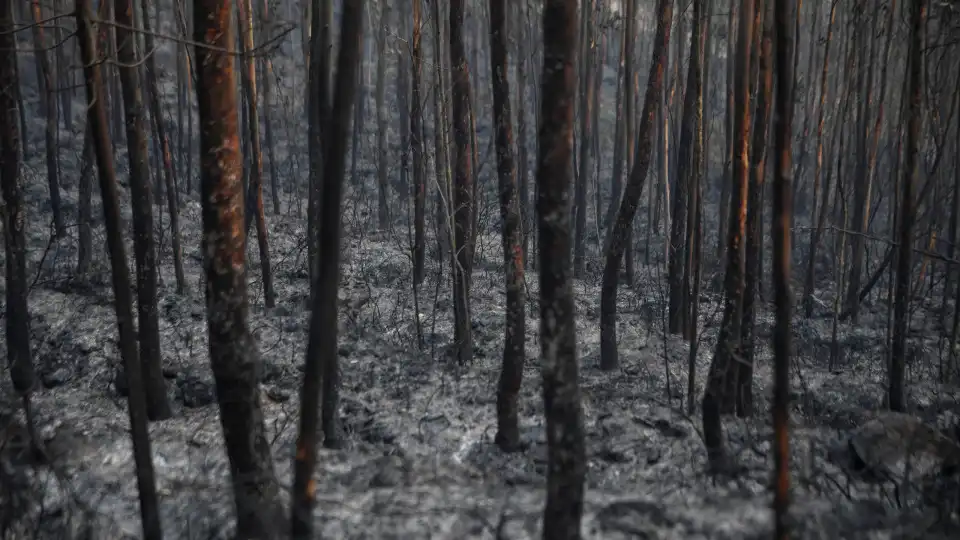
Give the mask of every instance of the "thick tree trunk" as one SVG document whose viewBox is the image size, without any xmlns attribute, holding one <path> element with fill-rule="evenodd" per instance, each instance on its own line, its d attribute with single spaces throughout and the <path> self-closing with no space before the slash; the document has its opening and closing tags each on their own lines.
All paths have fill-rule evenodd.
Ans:
<svg viewBox="0 0 960 540">
<path fill-rule="evenodd" d="M 537 202 L 540 242 L 541 349 L 543 366 L 543 392 L 546 420 L 548 454 L 547 497 L 543 520 L 543 538 L 553 540 L 579 540 L 584 500 L 584 485 L 586 473 L 586 456 L 583 412 L 581 407 L 576 342 L 575 310 L 571 285 L 571 222 L 570 201 L 573 143 L 573 105 L 576 94 L 574 71 L 577 43 L 577 2 L 573 0 L 546 0 L 543 12 L 543 51 L 541 122 L 537 175 L 539 194 Z"/>
<path fill-rule="evenodd" d="M 259 387 L 260 355 L 247 320 L 249 311 L 245 266 L 245 236 L 243 218 L 242 168 L 237 120 L 237 90 L 235 85 L 234 58 L 225 51 L 235 43 L 230 23 L 231 4 L 230 0 L 197 0 L 194 4 L 194 35 L 198 74 L 197 97 L 201 129 L 200 142 L 203 244 L 210 355 L 237 509 L 237 532 L 241 538 L 278 538 L 282 516 L 278 486 L 260 402 Z"/>
</svg>

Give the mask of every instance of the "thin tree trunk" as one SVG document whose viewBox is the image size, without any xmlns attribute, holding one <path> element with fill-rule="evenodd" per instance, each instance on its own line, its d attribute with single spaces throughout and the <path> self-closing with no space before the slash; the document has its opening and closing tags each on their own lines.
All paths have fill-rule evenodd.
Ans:
<svg viewBox="0 0 960 540">
<path fill-rule="evenodd" d="M 773 274 L 775 321 L 773 341 L 774 357 L 773 419 L 774 435 L 774 500 L 775 540 L 785 540 L 789 538 L 788 506 L 790 497 L 789 474 L 790 457 L 789 440 L 789 421 L 790 367 L 792 322 L 791 257 L 792 171 L 792 145 L 794 102 L 794 69 L 790 59 L 794 45 L 789 29 L 789 1 L 775 0 L 774 11 L 776 44 L 777 90 L 774 123 L 774 153 L 775 175 L 773 185 L 773 211 L 771 227 L 773 242 Z"/>
<path fill-rule="evenodd" d="M 43 17 L 40 0 L 31 0 L 32 12 L 34 19 L 32 29 L 36 57 L 41 78 L 40 90 L 42 97 L 41 113 L 45 118 L 46 170 L 51 207 L 54 220 L 55 236 L 59 238 L 66 236 L 66 225 L 62 210 L 59 180 L 58 157 L 58 113 L 56 97 L 56 83 L 53 71 L 46 49 L 47 45 L 44 33 Z"/>
<path fill-rule="evenodd" d="M 157 71 L 155 61 L 153 36 L 151 30 L 147 8 L 148 0 L 142 0 L 143 20 L 145 47 L 149 53 L 145 59 L 147 83 L 151 89 L 148 93 L 150 104 L 151 114 L 154 119 L 154 127 L 161 146 L 163 166 L 164 181 L 166 188 L 167 201 L 170 217 L 171 239 L 175 276 L 178 294 L 184 294 L 187 289 L 183 266 L 182 256 L 181 237 L 179 227 L 179 219 L 178 192 L 171 152 L 170 143 L 163 120 L 156 75 Z"/>
<path fill-rule="evenodd" d="M 582 278 L 586 272 L 585 245 L 587 206 L 587 188 L 591 171 L 592 123 L 592 107 L 595 88 L 593 62 L 594 49 L 593 44 L 593 22 L 594 0 L 582 0 L 580 48 L 580 78 L 581 82 L 580 95 L 580 149 L 574 203 L 576 211 L 574 260 L 574 277 Z"/>
<path fill-rule="evenodd" d="M 88 117 L 96 156 L 108 249 L 110 253 L 114 298 L 114 306 L 117 323 L 121 356 L 125 369 L 128 389 L 128 410 L 138 488 L 142 529 L 145 540 L 162 540 L 162 534 L 148 427 L 146 394 L 137 390 L 143 387 L 143 376 L 138 356 L 132 309 L 131 286 L 123 240 L 118 189 L 109 139 L 106 107 L 102 97 L 105 92 L 92 24 L 93 14 L 88 0 L 77 0 L 75 7 L 78 35 L 85 78 Z"/>
<path fill-rule="evenodd" d="M 907 98 L 905 115 L 907 122 L 905 133 L 904 163 L 902 171 L 901 189 L 898 262 L 896 276 L 896 293 L 894 301 L 894 328 L 889 377 L 888 406 L 893 411 L 905 411 L 904 378 L 910 290 L 910 273 L 912 266 L 912 253 L 913 229 L 915 214 L 913 207 L 913 186 L 917 179 L 918 156 L 921 132 L 923 53 L 921 49 L 924 42 L 926 11 L 926 0 L 913 0 L 910 11 L 910 38 L 907 74 L 904 94 Z"/>
<path fill-rule="evenodd" d="M 701 163 L 692 160 L 695 141 L 702 137 L 703 52 L 706 41 L 703 0 L 694 0 L 691 40 L 690 55 L 681 123 L 681 135 L 678 152 L 677 177 L 677 187 L 673 203 L 673 216 L 668 243 L 669 267 L 669 332 L 676 334 L 688 334 L 685 314 L 689 313 L 688 299 L 689 283 L 689 270 L 685 264 L 693 247 L 689 240 L 688 228 L 692 225 L 689 220 L 687 205 L 693 202 L 690 198 L 694 176 L 701 173 Z M 691 205 L 689 213 L 695 212 Z"/>
<path fill-rule="evenodd" d="M 413 173 L 414 227 L 413 257 L 414 261 L 413 276 L 415 284 L 419 286 L 423 281 L 425 273 L 426 239 L 425 235 L 426 193 L 426 171 L 424 155 L 423 125 L 423 114 L 421 90 L 422 66 L 421 0 L 411 0 L 413 15 L 412 44 L 411 104 L 410 119 Z"/>
<path fill-rule="evenodd" d="M 611 231 L 607 245 L 601 296 L 600 328 L 601 332 L 601 351 L 600 368 L 605 371 L 617 369 L 619 365 L 616 331 L 616 304 L 620 267 L 646 179 L 651 159 L 656 111 L 660 103 L 660 94 L 663 90 L 665 63 L 669 43 L 673 6 L 672 0 L 658 0 L 657 11 L 657 28 L 654 40 L 653 55 L 635 146 L 635 158 L 620 205 L 614 227 Z"/>
<path fill-rule="evenodd" d="M 256 65 L 254 56 L 253 7 L 252 0 L 242 0 L 237 3 L 238 21 L 242 30 L 241 48 L 245 68 L 241 76 L 247 100 L 248 133 L 251 155 L 250 178 L 246 195 L 245 222 L 245 232 L 249 232 L 251 223 L 255 220 L 263 286 L 265 306 L 272 309 L 275 305 L 275 293 L 273 283 L 263 199 L 263 157 L 260 140 L 260 126 L 258 108 L 258 94 L 256 80 Z"/>
<path fill-rule="evenodd" d="M 469 72 L 463 38 L 464 0 L 452 0 L 449 5 L 450 32 L 449 39 L 452 81 L 452 113 L 455 153 L 453 204 L 455 236 L 454 290 L 455 334 L 454 340 L 458 359 L 461 365 L 471 364 L 473 356 L 473 346 L 470 311 L 470 284 L 472 271 L 474 194 L 473 157 L 471 150 L 471 92 Z"/>
<path fill-rule="evenodd" d="M 378 183 L 378 225 L 381 230 L 385 230 L 389 226 L 388 179 L 389 162 L 387 139 L 388 126 L 385 100 L 387 56 L 386 52 L 387 30 L 390 26 L 391 4 L 383 1 L 380 5 L 381 12 L 379 28 L 378 44 L 376 90 L 377 127 Z"/>
<path fill-rule="evenodd" d="M 742 306 L 740 363 L 737 384 L 736 414 L 741 417 L 749 416 L 753 409 L 753 371 L 755 344 L 754 339 L 758 291 L 762 276 L 761 257 L 762 237 L 762 208 L 765 177 L 767 170 L 765 155 L 773 92 L 773 0 L 765 0 L 764 13 L 762 17 L 763 30 L 759 55 L 759 82 L 756 94 L 756 107 L 752 134 L 753 140 L 750 147 L 751 167 L 750 174 L 752 178 L 748 191 L 746 231 L 744 285 Z"/>
<path fill-rule="evenodd" d="M 309 276 L 311 285 L 311 299 L 316 295 L 315 287 L 319 265 L 319 249 L 317 243 L 319 236 L 319 225 L 321 218 L 322 196 L 325 140 L 326 136 L 324 131 L 330 111 L 330 44 L 332 39 L 330 29 L 332 14 L 332 0 L 311 0 L 311 35 L 309 73 L 309 129 L 310 173 L 308 201 L 308 220 L 307 235 Z"/>
<path fill-rule="evenodd" d="M 270 55 L 264 55 L 262 66 L 263 94 L 264 109 L 263 114 L 264 134 L 266 145 L 267 160 L 269 164 L 269 171 L 273 213 L 279 217 L 280 211 L 280 193 L 278 182 L 277 164 L 271 118 L 271 102 L 273 69 Z M 263 0 L 261 11 L 262 28 L 272 29 L 272 21 L 270 17 L 270 0 Z"/>
<path fill-rule="evenodd" d="M 508 38 L 506 30 L 507 9 L 506 0 L 491 0 L 489 6 L 491 41 L 491 72 L 493 76 L 493 106 L 496 129 L 497 161 L 501 218 L 503 222 L 502 244 L 503 248 L 507 305 L 503 357 L 497 397 L 498 430 L 494 441 L 504 451 L 514 451 L 520 449 L 520 439 L 518 413 L 518 398 L 521 386 L 525 354 L 525 310 L 524 265 L 521 242 L 522 236 L 518 197 L 516 167 L 514 162 L 511 118 L 510 91 L 508 77 Z"/>
<path fill-rule="evenodd" d="M 831 9 L 825 42 L 823 65 L 820 82 L 820 95 L 818 107 L 816 167 L 814 174 L 814 182 L 812 198 L 813 205 L 811 215 L 818 223 L 810 229 L 808 257 L 804 286 L 803 301 L 804 315 L 809 319 L 813 314 L 813 296 L 815 284 L 815 265 L 817 252 L 822 229 L 820 223 L 826 214 L 826 204 L 828 200 L 828 187 L 820 193 L 820 180 L 823 169 L 823 136 L 825 120 L 830 51 L 837 8 L 839 0 L 834 0 Z M 817 213 L 818 206 L 820 214 Z"/>
<path fill-rule="evenodd" d="M 336 85 L 325 153 L 323 207 L 319 239 L 321 259 L 311 321 L 303 385 L 301 391 L 301 409 L 295 462 L 292 513 L 292 539 L 313 539 L 315 488 L 313 477 L 316 460 L 317 413 L 319 409 L 326 448 L 339 448 L 341 441 L 337 419 L 340 381 L 338 359 L 338 293 L 340 278 L 341 215 L 348 132 L 358 84 L 364 2 L 359 0 L 343 5 Z"/>
<path fill-rule="evenodd" d="M 172 416 L 161 366 L 161 361 L 157 304 L 157 267 L 149 175 L 148 151 L 144 118 L 145 109 L 143 103 L 138 70 L 139 60 L 134 50 L 135 34 L 127 28 L 134 28 L 132 0 L 115 0 L 114 11 L 117 21 L 116 33 L 118 44 L 119 69 L 126 126 L 127 151 L 130 170 L 129 179 L 132 204 L 137 292 L 139 354 L 144 380 L 143 389 L 146 393 L 148 416 L 151 420 L 162 420 Z M 130 393 L 140 390 L 130 387 Z"/>
</svg>

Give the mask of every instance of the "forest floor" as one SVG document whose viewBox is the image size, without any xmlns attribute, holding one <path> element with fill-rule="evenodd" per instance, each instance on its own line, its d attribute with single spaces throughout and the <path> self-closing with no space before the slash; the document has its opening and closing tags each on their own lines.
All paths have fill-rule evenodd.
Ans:
<svg viewBox="0 0 960 540">
<path fill-rule="evenodd" d="M 345 449 L 320 451 L 317 469 L 317 532 L 328 538 L 537 538 L 544 499 L 546 457 L 538 342 L 537 274 L 529 271 L 526 363 L 520 409 L 525 451 L 505 455 L 494 446 L 496 384 L 501 360 L 504 313 L 502 262 L 495 207 L 487 212 L 485 233 L 480 236 L 473 282 L 475 363 L 462 368 L 446 354 L 452 334 L 452 304 L 446 283 L 432 262 L 415 311 L 404 217 L 389 231 L 375 231 L 370 183 L 359 182 L 347 192 L 339 348 L 343 380 L 341 418 L 348 437 Z M 620 371 L 599 372 L 599 260 L 593 255 L 588 278 L 574 283 L 578 350 L 589 462 L 584 530 L 588 538 L 769 538 L 772 530 L 770 425 L 770 305 L 761 302 L 757 326 L 756 415 L 726 421 L 727 446 L 740 468 L 734 478 L 708 475 L 698 416 L 685 415 L 688 344 L 663 332 L 666 281 L 660 265 L 639 265 L 634 288 L 622 287 L 619 299 Z M 138 538 L 140 533 L 137 492 L 125 399 L 113 389 L 119 356 L 103 227 L 95 227 L 95 271 L 77 279 L 75 236 L 52 243 L 43 219 L 50 211 L 43 173 L 42 132 L 39 123 L 28 142 L 33 156 L 23 167 L 27 182 L 31 333 L 40 386 L 34 395 L 36 421 L 54 464 L 35 467 L 16 460 L 24 424 L 5 367 L 0 368 L 0 485 L 0 524 L 15 522 L 7 538 Z M 828 457 L 829 449 L 883 406 L 886 305 L 868 303 L 859 326 L 840 325 L 841 362 L 830 366 L 831 321 L 826 303 L 813 319 L 795 318 L 792 381 L 792 511 L 797 538 L 933 538 L 941 525 L 919 501 L 899 509 L 882 489 L 853 481 Z M 234 524 L 230 481 L 208 359 L 201 265 L 200 200 L 184 195 L 180 210 L 188 294 L 176 294 L 167 236 L 164 232 L 159 309 L 164 369 L 176 413 L 172 419 L 152 423 L 150 431 L 165 538 L 228 539 Z M 264 365 L 262 401 L 278 477 L 289 488 L 308 324 L 304 220 L 290 203 L 301 195 L 285 191 L 282 215 L 267 215 L 278 307 L 264 309 L 256 244 L 248 250 L 250 322 Z M 913 317 L 918 354 L 908 373 L 911 408 L 932 422 L 947 423 L 949 410 L 960 410 L 960 392 L 935 384 L 939 319 L 932 304 L 920 306 Z M 695 361 L 698 403 L 720 322 L 720 296 L 709 290 L 702 295 L 700 353 Z M 82 129 L 62 135 L 63 192 L 68 221 L 75 218 Z M 280 175 L 303 178 L 306 164 L 295 126 L 279 137 Z M 127 168 L 124 149 L 118 144 L 117 161 L 122 182 Z M 359 175 L 372 179 L 372 166 L 363 161 Z M 421 320 L 424 348 L 418 347 L 416 319 Z M 102 216 L 96 189 L 94 216 Z M 176 102 L 168 87 L 165 102 Z"/>
</svg>

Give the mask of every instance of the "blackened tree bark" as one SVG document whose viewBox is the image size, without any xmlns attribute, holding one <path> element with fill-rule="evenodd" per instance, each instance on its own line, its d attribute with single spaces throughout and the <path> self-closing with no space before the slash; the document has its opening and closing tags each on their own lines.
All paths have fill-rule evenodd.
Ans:
<svg viewBox="0 0 960 540">
<path fill-rule="evenodd" d="M 515 67 L 515 79 L 517 87 L 517 170 L 519 197 L 519 204 L 522 228 L 522 249 L 524 265 L 528 265 L 529 233 L 532 228 L 531 209 L 529 191 L 529 169 L 526 103 L 527 93 L 527 51 L 525 44 L 527 30 L 524 25 L 524 18 L 526 6 L 526 2 L 514 2 L 516 9 L 515 22 L 514 26 L 517 57 L 514 63 Z"/>
<path fill-rule="evenodd" d="M 425 236 L 426 188 L 426 171 L 424 155 L 423 122 L 423 106 L 421 92 L 422 64 L 422 33 L 421 0 L 411 0 L 413 13 L 411 79 L 411 104 L 410 119 L 411 147 L 413 170 L 413 190 L 414 208 L 413 277 L 417 287 L 422 283 L 425 273 L 425 256 L 426 240 Z"/>
<path fill-rule="evenodd" d="M 261 358 L 247 321 L 249 307 L 246 288 L 243 211 L 242 168 L 237 118 L 237 96 L 233 56 L 226 52 L 234 44 L 230 21 L 232 1 L 227 0 L 196 0 L 194 4 L 194 33 L 197 76 L 197 97 L 199 109 L 204 266 L 205 270 L 209 349 L 237 509 L 237 531 L 240 538 L 276 538 L 280 532 L 279 521 L 282 517 L 278 485 L 266 434 L 258 387 Z"/>
<path fill-rule="evenodd" d="M 657 0 L 657 27 L 653 48 L 652 59 L 639 127 L 636 137 L 634 162 L 627 182 L 613 228 L 610 233 L 606 249 L 606 256 L 601 293 L 601 311 L 600 315 L 601 345 L 600 369 L 613 370 L 619 367 L 616 331 L 616 306 L 619 278 L 619 270 L 642 192 L 652 157 L 652 151 L 655 115 L 663 88 L 665 58 L 668 53 L 673 7 L 673 0 Z"/>
<path fill-rule="evenodd" d="M 76 272 L 79 276 L 85 275 L 90 271 L 93 250 L 92 241 L 92 228 L 93 224 L 92 211 L 92 179 L 95 159 L 91 129 L 88 121 L 85 131 L 82 162 L 78 188 L 78 215 L 77 232 L 78 254 Z"/>
<path fill-rule="evenodd" d="M 577 89 L 574 73 L 577 45 L 577 0 L 545 0 L 543 10 L 543 55 L 541 117 L 539 136 L 537 176 L 538 192 L 537 205 L 539 225 L 541 345 L 544 401 L 547 429 L 548 456 L 547 497 L 543 521 L 543 538 L 547 540 L 580 539 L 586 469 L 584 422 L 580 399 L 578 360 L 576 350 L 575 308 L 572 295 L 571 248 L 572 243 L 570 195 L 572 180 L 573 126 L 573 107 Z"/>
<path fill-rule="evenodd" d="M 59 180 L 57 132 L 58 132 L 58 114 L 56 95 L 56 81 L 48 55 L 40 0 L 31 0 L 33 20 L 32 31 L 36 57 L 40 77 L 41 111 L 45 118 L 46 170 L 51 206 L 54 220 L 55 234 L 58 238 L 66 235 L 66 226 L 62 211 Z"/>
<path fill-rule="evenodd" d="M 815 283 L 815 263 L 822 230 L 822 223 L 826 214 L 827 205 L 829 194 L 829 183 L 821 191 L 820 187 L 823 170 L 823 137 L 824 133 L 830 53 L 838 1 L 834 1 L 831 8 L 825 41 L 825 47 L 820 81 L 816 145 L 816 163 L 813 181 L 811 219 L 816 221 L 816 225 L 810 228 L 807 265 L 805 273 L 802 303 L 805 317 L 812 318 L 814 305 L 813 298 Z"/>
<path fill-rule="evenodd" d="M 923 53 L 921 49 L 924 41 L 924 28 L 927 8 L 926 0 L 914 0 L 910 5 L 910 38 L 906 85 L 905 90 L 906 105 L 905 109 L 906 127 L 901 185 L 901 193 L 899 219 L 899 242 L 894 311 L 894 326 L 889 378 L 888 405 L 892 411 L 904 411 L 906 406 L 904 395 L 905 352 L 908 327 L 908 312 L 910 297 L 914 216 L 913 187 L 917 177 L 918 162 L 917 158 L 921 134 Z"/>
<path fill-rule="evenodd" d="M 15 391 L 22 396 L 28 415 L 30 395 L 35 385 L 35 375 L 31 351 L 28 304 L 28 290 L 26 266 L 26 212 L 23 189 L 23 181 L 20 175 L 20 142 L 18 104 L 18 84 L 15 26 L 11 0 L 2 0 L 0 4 L 0 192 L 2 199 L 0 214 L 4 234 L 6 282 L 6 309 L 5 334 L 7 341 L 7 356 L 11 380 Z M 32 419 L 28 416 L 27 421 L 32 436 L 33 426 Z"/>
<path fill-rule="evenodd" d="M 115 308 L 121 354 L 128 387 L 128 409 L 137 479 L 143 533 L 146 540 L 160 540 L 162 535 L 148 427 L 147 402 L 143 387 L 143 377 L 137 349 L 132 309 L 131 285 L 123 240 L 118 189 L 109 135 L 105 103 L 101 97 L 106 93 L 98 57 L 92 23 L 93 17 L 89 0 L 77 0 L 75 6 L 78 37 L 84 69 L 88 116 L 97 163 L 108 248 L 110 255 Z"/>
<path fill-rule="evenodd" d="M 471 148 L 471 94 L 469 69 L 463 35 L 464 0 L 451 0 L 449 7 L 450 32 L 449 39 L 452 85 L 452 126 L 454 134 L 454 150 L 455 154 L 453 202 L 454 239 L 455 243 L 453 273 L 456 354 L 460 364 L 465 365 L 472 362 L 473 348 L 470 308 L 470 287 L 473 253 L 473 158 Z"/>
<path fill-rule="evenodd" d="M 184 294 L 187 288 L 184 274 L 182 258 L 181 237 L 179 226 L 178 192 L 169 138 L 167 134 L 160 104 L 155 55 L 153 54 L 154 44 L 147 7 L 149 0 L 142 0 L 141 5 L 144 33 L 145 61 L 147 85 L 151 88 L 148 94 L 150 113 L 154 120 L 154 128 L 161 147 L 164 183 L 166 190 L 168 209 L 170 215 L 171 245 L 173 253 L 174 269 L 178 294 Z"/>
<path fill-rule="evenodd" d="M 595 0 L 582 0 L 581 18 L 580 61 L 579 75 L 581 83 L 580 94 L 580 146 L 574 205 L 576 210 L 574 261 L 574 277 L 582 278 L 586 270 L 586 244 L 587 188 L 591 171 L 592 123 L 592 111 L 595 71 L 592 65 L 594 52 L 593 39 L 593 14 Z"/>
<path fill-rule="evenodd" d="M 130 171 L 130 184 L 133 219 L 137 291 L 139 358 L 143 367 L 144 385 L 143 389 L 146 393 L 148 414 L 150 420 L 161 420 L 172 416 L 161 366 L 161 362 L 157 305 L 157 276 L 156 243 L 154 237 L 146 130 L 144 124 L 145 115 L 138 71 L 139 59 L 135 49 L 135 34 L 128 28 L 134 28 L 132 0 L 114 0 L 114 12 L 117 23 L 116 33 L 118 44 L 119 71 L 122 89 Z"/>
<path fill-rule="evenodd" d="M 723 467 L 724 453 L 722 434 L 721 413 L 734 411 L 737 368 L 736 359 L 739 355 L 740 328 L 744 282 L 743 242 L 746 225 L 746 205 L 749 181 L 749 141 L 750 111 L 749 107 L 751 82 L 750 55 L 753 41 L 756 1 L 745 0 L 741 5 L 735 73 L 734 156 L 729 218 L 727 229 L 727 263 L 724 287 L 725 291 L 724 309 L 715 352 L 709 371 L 707 385 L 702 404 L 704 439 L 711 467 L 715 469 Z"/>
<path fill-rule="evenodd" d="M 337 418 L 339 383 L 338 346 L 338 292 L 340 276 L 341 208 L 347 144 L 351 116 L 357 91 L 364 2 L 359 0 L 343 4 L 341 39 L 336 73 L 337 79 L 325 153 L 323 205 L 318 243 L 322 252 L 311 320 L 303 385 L 301 391 L 301 413 L 294 469 L 294 482 L 291 521 L 293 539 L 313 539 L 313 507 L 315 500 L 315 484 L 312 477 L 316 462 L 317 413 L 320 408 L 325 447 L 335 448 L 340 445 Z M 323 407 L 318 407 L 322 383 Z"/>
<path fill-rule="evenodd" d="M 767 171 L 765 150 L 772 103 L 773 79 L 773 27 L 772 0 L 766 0 L 762 15 L 763 29 L 759 54 L 759 79 L 756 92 L 756 105 L 750 152 L 751 166 L 750 173 L 752 180 L 748 188 L 747 207 L 744 284 L 741 325 L 741 356 L 737 378 L 736 414 L 741 417 L 749 416 L 753 408 L 753 397 L 754 331 L 756 316 L 756 301 L 762 274 L 761 258 L 762 238 L 762 210 L 765 175 Z"/>
<path fill-rule="evenodd" d="M 491 41 L 491 71 L 493 78 L 493 107 L 496 132 L 497 160 L 500 200 L 500 211 L 503 222 L 502 245 L 503 249 L 507 304 L 503 359 L 497 398 L 498 431 L 494 441 L 503 451 L 514 451 L 520 448 L 520 440 L 517 401 L 522 382 L 522 375 L 525 356 L 525 313 L 524 268 L 516 170 L 513 152 L 510 95 L 508 76 L 508 37 L 506 33 L 507 8 L 505 0 L 491 0 L 489 6 Z"/>
<path fill-rule="evenodd" d="M 789 533 L 787 515 L 789 500 L 789 383 L 791 344 L 791 322 L 793 301 L 791 287 L 791 259 L 792 171 L 792 138 L 794 102 L 793 91 L 794 83 L 793 40 L 790 34 L 790 3 L 786 0 L 767 0 L 774 2 L 777 79 L 776 112 L 774 121 L 775 155 L 775 174 L 773 186 L 773 213 L 771 227 L 773 243 L 773 277 L 775 312 L 775 324 L 773 340 L 774 358 L 773 420 L 774 430 L 774 457 L 775 461 L 774 488 L 775 539 L 787 540 Z"/>
<path fill-rule="evenodd" d="M 380 2 L 381 13 L 379 22 L 376 84 L 375 90 L 377 126 L 377 149 L 378 155 L 377 170 L 378 208 L 378 225 L 381 230 L 386 229 L 389 225 L 389 208 L 388 199 L 389 195 L 388 176 L 389 168 L 387 136 L 388 130 L 387 114 L 385 101 L 386 79 L 386 70 L 388 58 L 386 46 L 390 24 L 391 4 L 387 2 Z"/>
<path fill-rule="evenodd" d="M 330 23 L 332 16 L 332 0 L 311 0 L 310 18 L 311 32 L 309 66 L 308 98 L 310 166 L 307 239 L 309 276 L 311 285 L 311 299 L 316 295 L 314 287 L 320 262 L 318 244 L 323 180 L 322 176 L 323 172 L 324 131 L 330 111 L 330 45 L 332 38 L 330 34 Z"/>
<path fill-rule="evenodd" d="M 676 191 L 673 201 L 672 218 L 668 250 L 669 260 L 669 332 L 687 334 L 688 292 L 685 276 L 689 277 L 689 270 L 685 268 L 692 247 L 688 242 L 688 207 L 693 178 L 701 164 L 692 161 L 694 140 L 699 135 L 698 112 L 702 123 L 702 112 L 703 65 L 702 52 L 706 39 L 704 13 L 704 0 L 694 0 L 690 55 L 681 123 L 681 132 L 678 156 Z"/>
<path fill-rule="evenodd" d="M 241 79 L 246 97 L 248 124 L 248 136 L 252 160 L 246 196 L 246 203 L 244 223 L 245 233 L 249 232 L 251 223 L 255 220 L 265 305 L 269 309 L 275 306 L 275 297 L 263 200 L 263 154 L 261 149 L 259 112 L 255 57 L 253 55 L 254 46 L 253 13 L 252 0 L 240 0 L 237 4 L 239 21 L 242 25 L 241 51 L 244 56 L 244 67 Z"/>
</svg>

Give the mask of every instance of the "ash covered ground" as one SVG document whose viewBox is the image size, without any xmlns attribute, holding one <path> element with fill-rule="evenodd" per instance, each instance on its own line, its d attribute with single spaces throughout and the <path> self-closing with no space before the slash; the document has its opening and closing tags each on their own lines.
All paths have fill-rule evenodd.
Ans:
<svg viewBox="0 0 960 540">
<path fill-rule="evenodd" d="M 452 303 L 446 278 L 431 261 L 415 314 L 404 197 L 394 191 L 394 229 L 375 231 L 375 123 L 364 126 L 363 157 L 347 192 L 339 349 L 343 379 L 341 416 L 348 442 L 344 450 L 320 450 L 317 473 L 317 531 L 327 538 L 537 538 L 543 505 L 546 452 L 540 384 L 536 271 L 528 274 L 527 360 L 520 409 L 526 450 L 509 456 L 495 448 L 495 392 L 502 346 L 504 298 L 492 155 L 480 171 L 485 196 L 472 294 L 475 364 L 461 368 L 445 353 L 452 337 Z M 770 391 L 770 306 L 763 302 L 758 318 L 758 364 L 755 377 L 756 414 L 745 420 L 726 419 L 728 445 L 740 468 L 735 477 L 708 476 L 697 411 L 692 419 L 684 413 L 688 344 L 662 333 L 666 284 L 662 264 L 640 265 L 634 288 L 621 287 L 619 314 L 621 371 L 599 372 L 599 256 L 594 247 L 588 278 L 574 282 L 581 379 L 589 458 L 584 532 L 587 538 L 768 538 L 772 532 Z M 95 227 L 95 271 L 75 277 L 75 237 L 49 242 L 49 203 L 43 171 L 42 119 L 30 131 L 31 159 L 23 165 L 29 208 L 29 270 L 32 343 L 40 384 L 34 398 L 38 429 L 53 459 L 52 466 L 31 466 L 16 455 L 24 426 L 5 366 L 0 372 L 0 494 L 9 538 L 139 538 L 138 504 L 125 399 L 112 387 L 120 359 L 103 226 Z M 793 511 L 797 538 L 936 538 L 949 520 L 913 498 L 898 509 L 887 489 L 851 479 L 828 457 L 829 449 L 883 406 L 886 305 L 868 305 L 858 327 L 841 326 L 842 363 L 828 366 L 833 288 L 818 291 L 822 305 L 812 321 L 796 316 L 792 403 Z M 189 539 L 230 538 L 233 526 L 233 503 L 207 351 L 200 245 L 200 203 L 196 193 L 182 196 L 180 220 L 189 293 L 176 295 L 169 249 L 168 216 L 156 208 L 158 234 L 164 230 L 159 304 L 164 370 L 177 415 L 150 427 L 165 537 Z M 278 80 L 285 81 L 271 107 L 278 139 L 276 170 L 285 181 L 281 215 L 267 215 L 278 307 L 264 309 L 255 242 L 247 252 L 251 323 L 264 365 L 262 400 L 278 476 L 289 487 L 309 318 L 304 217 L 296 212 L 306 178 L 305 122 L 299 116 L 303 68 L 281 59 L 300 46 L 287 42 L 274 64 Z M 931 422 L 944 422 L 950 410 L 960 408 L 957 389 L 935 385 L 940 320 L 931 301 L 914 312 L 916 359 L 908 371 L 911 406 Z M 75 222 L 83 120 L 61 135 L 64 204 L 69 222 Z M 720 295 L 708 289 L 703 296 L 697 388 L 699 402 L 720 319 Z M 126 180 L 126 150 L 118 143 L 116 155 L 121 184 Z M 173 83 L 162 87 L 168 108 L 177 102 Z M 172 46 L 157 51 L 162 65 L 172 65 Z M 414 321 L 420 317 L 425 348 L 418 348 Z M 25 79 L 28 103 L 36 103 L 35 86 Z M 129 228 L 129 192 L 123 188 L 126 224 Z M 95 190 L 94 217 L 100 222 L 99 192 Z M 490 137 L 484 119 L 480 137 Z"/>
</svg>

